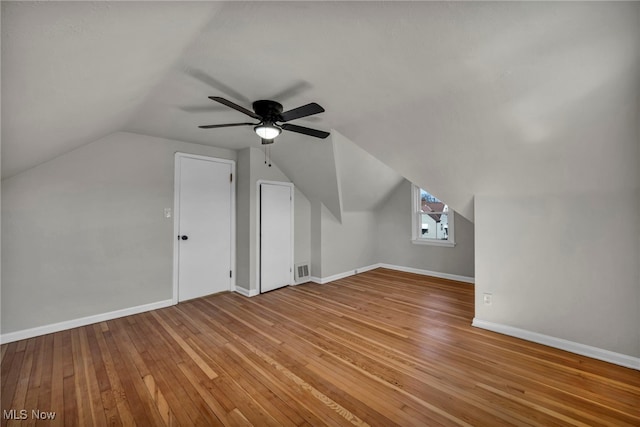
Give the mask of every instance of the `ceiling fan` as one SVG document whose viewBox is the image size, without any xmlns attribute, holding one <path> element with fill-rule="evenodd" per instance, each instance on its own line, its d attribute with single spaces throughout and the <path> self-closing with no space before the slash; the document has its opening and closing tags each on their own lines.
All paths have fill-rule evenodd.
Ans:
<svg viewBox="0 0 640 427">
<path fill-rule="evenodd" d="M 252 111 L 224 98 L 210 95 L 210 99 L 238 111 L 259 121 L 258 123 L 251 123 L 247 122 L 239 123 L 218 124 L 198 126 L 203 129 L 242 126 L 254 126 L 254 130 L 262 140 L 262 144 L 272 144 L 277 136 L 284 130 L 307 135 L 322 139 L 327 138 L 330 133 L 319 130 L 293 124 L 285 123 L 293 120 L 321 113 L 325 111 L 321 106 L 316 103 L 311 103 L 283 112 L 283 107 L 280 103 L 270 100 L 260 100 L 253 102 L 252 106 L 254 111 Z"/>
</svg>

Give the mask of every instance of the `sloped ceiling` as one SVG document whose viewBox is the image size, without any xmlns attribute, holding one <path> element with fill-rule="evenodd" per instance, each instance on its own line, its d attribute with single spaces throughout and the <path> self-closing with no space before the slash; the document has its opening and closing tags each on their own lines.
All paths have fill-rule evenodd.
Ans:
<svg viewBox="0 0 640 427">
<path fill-rule="evenodd" d="M 244 115 L 212 104 L 206 96 L 221 95 L 247 106 L 255 99 L 277 98 L 289 109 L 315 100 L 328 111 L 300 124 L 338 132 L 410 180 L 426 188 L 468 218 L 473 219 L 473 194 L 509 189 L 535 192 L 539 185 L 591 189 L 619 185 L 599 171 L 616 166 L 637 175 L 637 156 L 630 160 L 618 145 L 638 144 L 637 126 L 640 65 L 640 3 L 553 2 L 196 2 L 2 3 L 2 173 L 6 177 L 106 134 L 120 130 L 237 149 L 260 145 L 250 128 L 200 130 L 200 124 L 246 121 Z M 275 146 L 288 144 L 294 155 L 304 156 L 301 135 L 286 132 Z"/>
<path fill-rule="evenodd" d="M 302 138 L 298 140 L 289 140 L 285 138 L 270 147 L 270 156 L 273 161 L 280 169 L 296 186 L 304 195 L 314 201 L 318 201 L 325 205 L 338 221 L 342 221 L 343 201 L 340 184 L 339 172 L 337 166 L 335 132 L 327 140 L 321 141 L 309 138 Z"/>
<path fill-rule="evenodd" d="M 187 46 L 211 18 L 219 4 L 214 3 L 74 2 L 2 2 L 2 176 L 9 176 L 124 128 Z"/>
<path fill-rule="evenodd" d="M 270 152 L 271 159 L 303 193 L 314 200 L 321 202 L 337 220 L 341 221 L 343 212 L 370 211 L 377 209 L 381 204 L 402 181 L 403 177 L 342 135 L 336 129 L 331 129 L 331 136 L 325 141 L 320 141 L 309 138 L 304 138 L 294 141 L 286 139 L 278 142 Z"/>
<path fill-rule="evenodd" d="M 357 211 L 369 211 L 377 209 L 390 195 L 393 190 L 405 179 L 395 171 L 336 131 L 334 130 L 332 134 L 335 149 L 336 167 L 340 183 L 343 209 L 348 212 Z"/>
</svg>

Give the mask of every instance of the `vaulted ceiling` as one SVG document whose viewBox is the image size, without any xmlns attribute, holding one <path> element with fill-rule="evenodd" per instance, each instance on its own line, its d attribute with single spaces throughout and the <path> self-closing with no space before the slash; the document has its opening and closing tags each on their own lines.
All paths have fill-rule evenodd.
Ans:
<svg viewBox="0 0 640 427">
<path fill-rule="evenodd" d="M 594 165 L 629 169 L 629 178 L 637 177 L 638 158 L 628 160 L 628 145 L 638 143 L 638 111 L 640 63 L 640 3 L 449 2 L 2 2 L 2 173 L 5 178 L 113 132 L 120 130 L 236 149 L 260 145 L 251 128 L 200 130 L 197 125 L 245 121 L 243 114 L 213 104 L 207 97 L 218 94 L 248 107 L 253 99 L 278 99 L 289 109 L 315 100 L 327 112 L 298 123 L 326 130 L 335 130 L 407 178 L 426 188 L 467 217 L 473 218 L 473 194 L 515 188 L 534 193 L 540 185 L 589 190 L 619 185 Z M 305 136 L 285 132 L 281 139 L 292 151 Z"/>
</svg>

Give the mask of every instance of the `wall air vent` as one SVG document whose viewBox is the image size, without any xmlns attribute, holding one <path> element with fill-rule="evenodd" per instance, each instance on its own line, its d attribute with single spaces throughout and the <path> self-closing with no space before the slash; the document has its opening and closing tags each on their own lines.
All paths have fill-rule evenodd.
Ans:
<svg viewBox="0 0 640 427">
<path fill-rule="evenodd" d="M 309 271 L 309 267 L 308 263 L 300 263 L 302 264 L 297 264 L 295 267 L 295 281 L 298 282 L 308 279 L 310 274 Z"/>
</svg>

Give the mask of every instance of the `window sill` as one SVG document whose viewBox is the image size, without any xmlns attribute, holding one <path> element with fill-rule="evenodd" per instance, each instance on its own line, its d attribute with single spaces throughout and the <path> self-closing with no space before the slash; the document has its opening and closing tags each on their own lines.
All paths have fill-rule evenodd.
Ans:
<svg viewBox="0 0 640 427">
<path fill-rule="evenodd" d="M 438 240 L 418 239 L 412 239 L 411 241 L 413 244 L 420 245 L 436 246 L 445 247 L 455 247 L 455 242 Z"/>
</svg>

